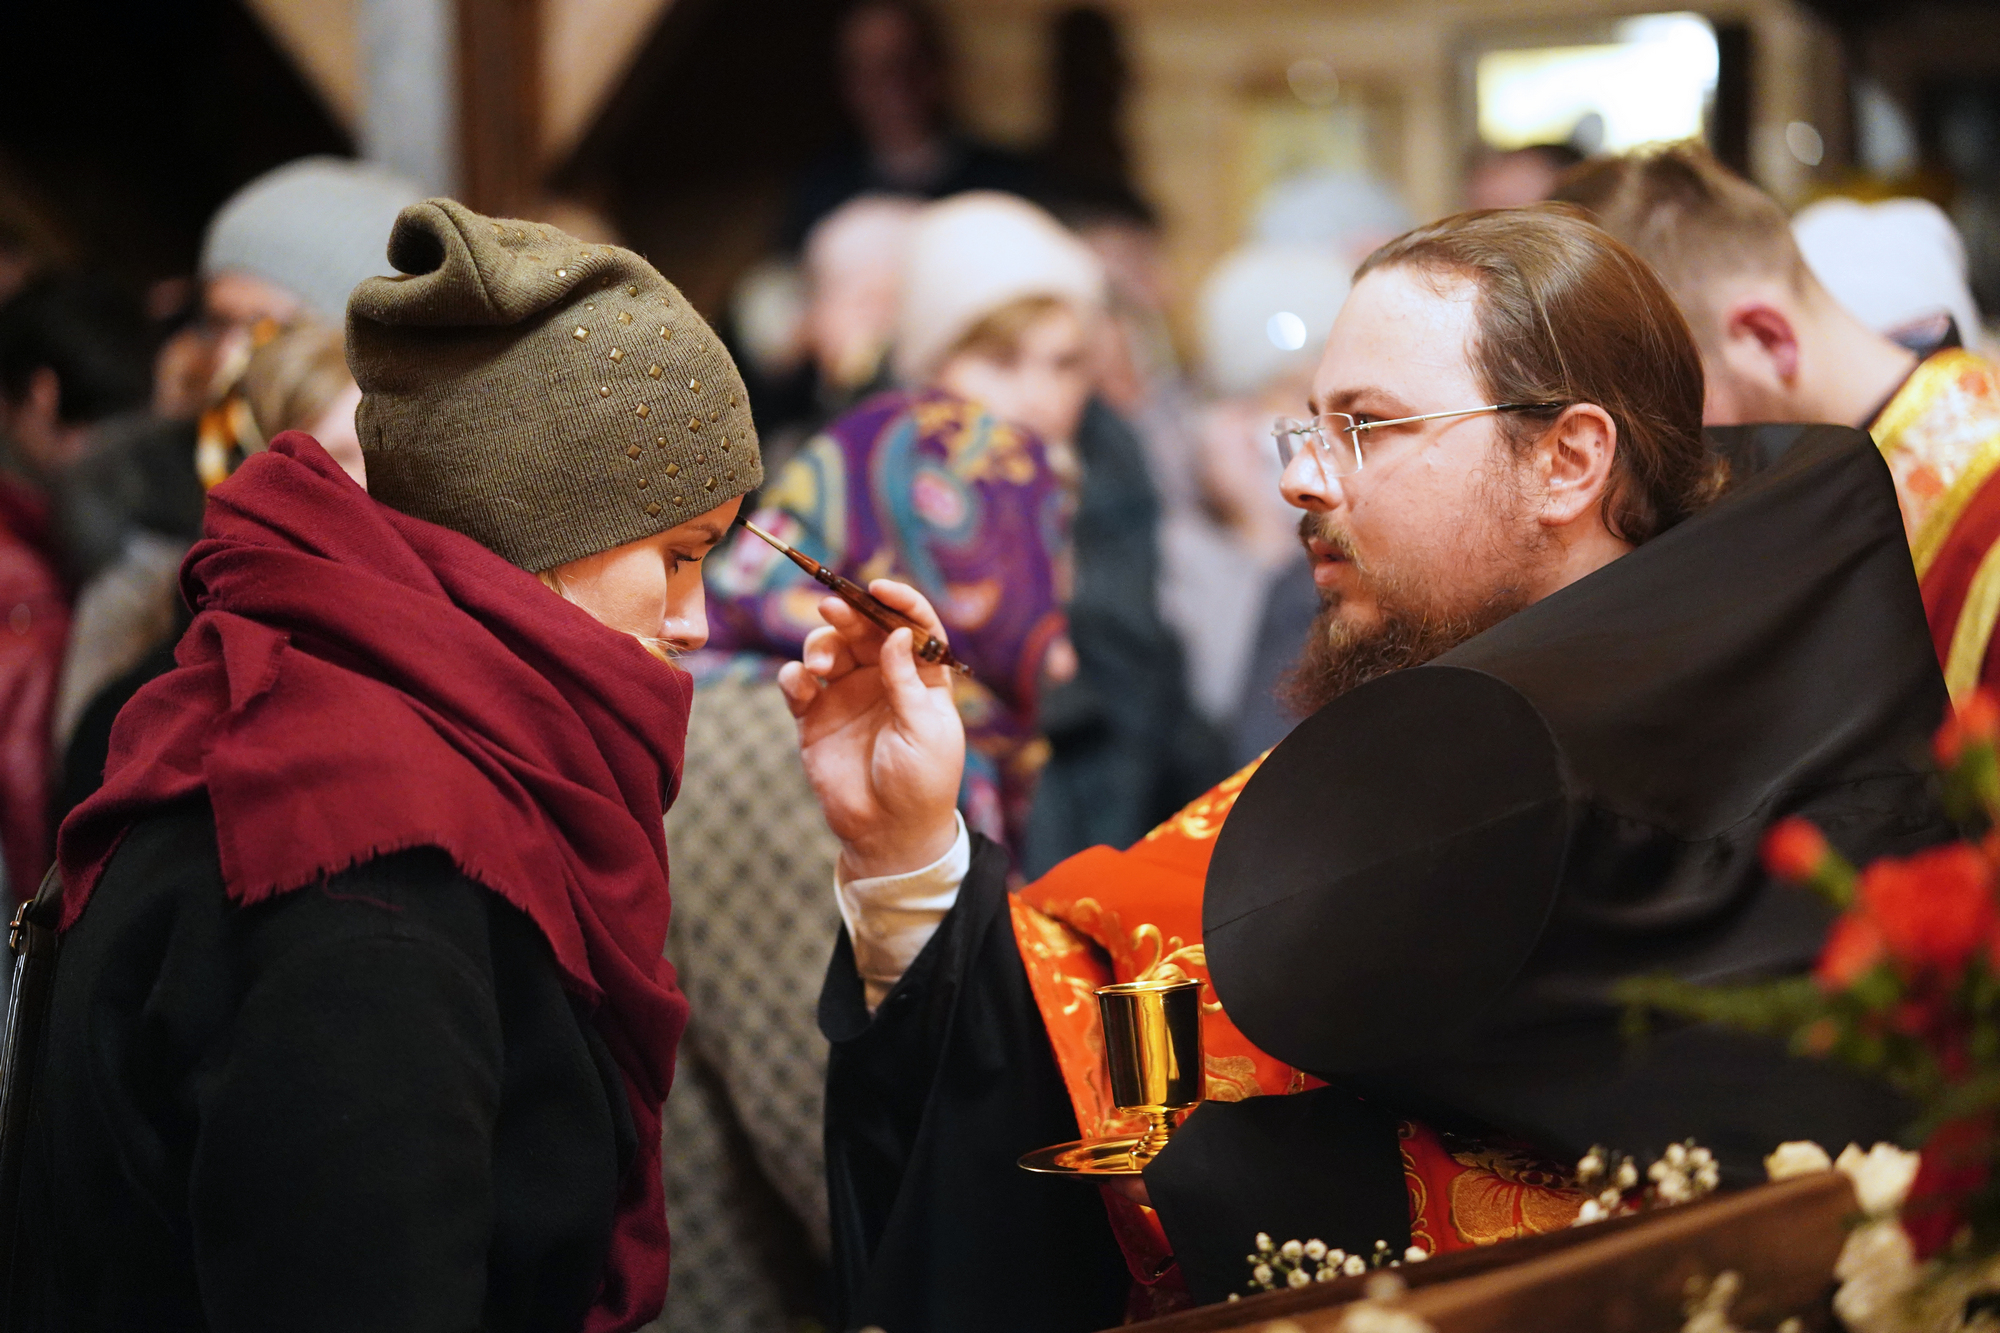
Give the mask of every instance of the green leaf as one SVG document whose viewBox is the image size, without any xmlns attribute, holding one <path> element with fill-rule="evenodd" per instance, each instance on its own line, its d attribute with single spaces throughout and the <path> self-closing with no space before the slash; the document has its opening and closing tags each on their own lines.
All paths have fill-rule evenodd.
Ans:
<svg viewBox="0 0 2000 1333">
<path fill-rule="evenodd" d="M 1789 1035 L 1829 1013 L 1826 1000 L 1811 977 L 1792 977 L 1733 986 L 1714 986 L 1691 983 L 1669 975 L 1657 974 L 1627 978 L 1614 985 L 1613 996 L 1627 1007 L 1626 1032 L 1643 1031 L 1644 1011 L 1656 1011 L 1758 1033 Z M 1635 1020 L 1632 1010 L 1642 1011 Z"/>
<path fill-rule="evenodd" d="M 1945 1123 L 2000 1106 L 2000 1070 L 1981 1073 L 1963 1083 L 1947 1088 L 1926 1107 L 1924 1113 L 1908 1132 L 1909 1137 L 1918 1142 L 1924 1141 Z"/>
</svg>

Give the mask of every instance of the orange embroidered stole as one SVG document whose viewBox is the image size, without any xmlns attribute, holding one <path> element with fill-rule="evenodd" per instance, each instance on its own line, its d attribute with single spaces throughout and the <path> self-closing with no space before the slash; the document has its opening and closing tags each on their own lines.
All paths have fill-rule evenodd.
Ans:
<svg viewBox="0 0 2000 1333">
<path fill-rule="evenodd" d="M 1953 699 L 1962 699 L 1981 683 L 2000 683 L 2000 662 L 1992 651 L 1996 623 L 2000 623 L 2000 367 L 1964 349 L 1947 349 L 1923 361 L 1869 428 L 1895 479 L 1935 648 Z"/>
<path fill-rule="evenodd" d="M 1231 1022 L 1208 983 L 1201 933 L 1202 888 L 1215 839 L 1238 795 L 1258 765 L 1252 764 L 1200 797 L 1125 852 L 1098 846 L 1072 857 L 1009 898 L 1016 941 L 1084 1137 L 1139 1133 L 1138 1120 L 1120 1116 L 1110 1100 L 1094 989 L 1114 981 L 1191 977 L 1204 983 L 1202 1015 L 1208 1099 L 1222 1101 L 1298 1092 L 1321 1082 L 1257 1049 Z M 1585 1195 L 1570 1187 L 1566 1172 L 1513 1147 L 1449 1145 L 1425 1125 L 1406 1121 L 1400 1132 L 1414 1243 L 1435 1254 L 1569 1226 Z M 1157 1216 L 1107 1192 L 1107 1206 L 1135 1279 L 1155 1283 L 1172 1262 Z"/>
</svg>

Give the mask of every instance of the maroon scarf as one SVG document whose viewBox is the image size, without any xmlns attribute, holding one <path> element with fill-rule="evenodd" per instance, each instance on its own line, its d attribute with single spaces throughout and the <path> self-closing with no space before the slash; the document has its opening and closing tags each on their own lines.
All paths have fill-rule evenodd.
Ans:
<svg viewBox="0 0 2000 1333">
<path fill-rule="evenodd" d="M 178 668 L 146 685 L 116 719 L 103 788 L 74 811 L 60 833 L 65 928 L 77 919 L 127 828 L 161 806 L 205 791 L 213 807 L 223 879 L 231 899 L 248 905 L 388 853 L 421 846 L 442 848 L 466 875 L 525 911 L 545 935 L 570 989 L 596 1006 L 594 1020 L 622 1071 L 639 1137 L 639 1155 L 622 1185 L 605 1281 L 584 1327 L 594 1333 L 635 1328 L 659 1310 L 665 1295 L 669 1253 L 659 1165 L 660 1117 L 688 1007 L 662 954 L 670 909 L 662 815 L 679 788 L 692 681 L 551 592 L 535 578 L 462 535 L 372 502 L 309 436 L 288 432 L 209 495 L 203 540 L 190 551 L 180 578 L 196 617 L 177 650 Z"/>
</svg>

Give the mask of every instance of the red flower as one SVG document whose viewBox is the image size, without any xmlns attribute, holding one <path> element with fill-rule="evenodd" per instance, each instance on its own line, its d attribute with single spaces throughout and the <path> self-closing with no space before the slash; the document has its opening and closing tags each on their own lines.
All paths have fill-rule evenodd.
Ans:
<svg viewBox="0 0 2000 1333">
<path fill-rule="evenodd" d="M 1815 977 L 1824 991 L 1844 990 L 1883 959 L 1885 947 L 1881 933 L 1872 920 L 1861 912 L 1849 912 L 1836 921 L 1824 947 L 1815 971 Z"/>
<path fill-rule="evenodd" d="M 1968 744 L 1994 745 L 2000 738 L 2000 699 L 1982 686 L 1965 700 L 1941 726 L 1934 739 L 1934 749 L 1940 767 L 1948 770 L 1956 767 Z"/>
<path fill-rule="evenodd" d="M 1965 1203 L 1986 1186 L 1992 1167 L 1994 1117 L 1989 1113 L 1950 1121 L 1938 1128 L 1923 1146 L 1918 1170 L 1900 1215 L 1920 1263 L 1945 1249 L 1965 1223 Z"/>
<path fill-rule="evenodd" d="M 1762 847 L 1764 863 L 1774 876 L 1793 883 L 1811 882 L 1830 854 L 1829 844 L 1818 828 L 1801 816 L 1789 816 L 1776 824 L 1766 834 Z"/>
<path fill-rule="evenodd" d="M 1881 858 L 1862 872 L 1859 901 L 1893 958 L 1906 973 L 1934 970 L 1954 976 L 1993 937 L 1996 921 L 1990 865 L 1977 849 L 1963 844 L 1950 844 L 1903 859 Z"/>
</svg>

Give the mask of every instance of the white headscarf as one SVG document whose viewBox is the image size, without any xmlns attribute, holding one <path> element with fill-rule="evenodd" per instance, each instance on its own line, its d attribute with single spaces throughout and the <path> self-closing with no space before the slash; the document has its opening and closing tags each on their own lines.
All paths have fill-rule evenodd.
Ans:
<svg viewBox="0 0 2000 1333">
<path fill-rule="evenodd" d="M 1793 233 L 1810 269 L 1832 296 L 1871 328 L 1888 334 L 1944 310 L 1953 316 L 1967 347 L 1981 347 L 1985 340 L 1979 313 L 1968 285 L 1966 254 L 1955 226 L 1937 206 L 1923 199 L 1905 198 L 1869 203 L 1843 198 L 1827 198 L 1802 209 L 1793 219 Z"/>
<path fill-rule="evenodd" d="M 1212 389 L 1223 398 L 1255 393 L 1281 375 L 1316 363 L 1350 287 L 1349 266 L 1322 245 L 1251 243 L 1227 255 L 1210 274 L 1200 294 L 1200 325 L 1205 373 Z"/>
<path fill-rule="evenodd" d="M 1105 279 L 1101 263 L 1087 247 L 1044 210 L 1013 195 L 977 190 L 957 195 L 926 207 L 910 235 L 894 361 L 897 378 L 908 385 L 921 383 L 933 374 L 949 350 L 987 315 L 1017 300 L 1042 294 L 1070 301 L 1085 319 L 1104 303 Z"/>
</svg>

